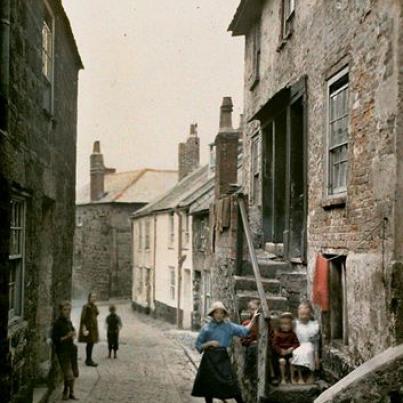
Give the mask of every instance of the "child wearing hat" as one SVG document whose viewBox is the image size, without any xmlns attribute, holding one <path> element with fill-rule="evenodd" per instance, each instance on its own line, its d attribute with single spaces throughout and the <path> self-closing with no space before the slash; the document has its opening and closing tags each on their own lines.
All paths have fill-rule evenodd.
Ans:
<svg viewBox="0 0 403 403">
<path fill-rule="evenodd" d="M 251 330 L 255 323 L 259 314 L 256 311 L 249 324 L 245 326 L 239 325 L 230 321 L 228 311 L 225 307 L 222 302 L 218 301 L 213 304 L 208 313 L 211 321 L 203 326 L 196 340 L 196 348 L 203 355 L 194 384 L 192 392 L 192 396 L 201 397 L 205 398 L 206 403 L 213 403 L 213 398 L 224 399 L 229 399 L 233 398 L 239 403 L 243 403 L 243 401 L 237 380 L 233 372 L 227 349 L 231 345 L 233 337 L 245 337 L 249 335 Z"/>
</svg>

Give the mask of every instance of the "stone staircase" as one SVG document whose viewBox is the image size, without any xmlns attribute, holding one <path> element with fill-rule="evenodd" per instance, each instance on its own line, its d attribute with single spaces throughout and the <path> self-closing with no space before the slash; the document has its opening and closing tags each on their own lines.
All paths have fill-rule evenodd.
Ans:
<svg viewBox="0 0 403 403">
<path fill-rule="evenodd" d="M 299 301 L 305 297 L 306 287 L 306 268 L 300 261 L 289 262 L 282 257 L 283 251 L 282 245 L 276 244 L 267 244 L 265 248 L 256 250 L 256 254 L 260 271 L 262 282 L 271 316 L 277 317 L 281 312 L 290 311 L 296 314 Z M 260 397 L 260 402 L 281 403 L 311 403 L 320 394 L 323 389 L 323 385 L 319 384 L 309 385 L 292 385 L 272 386 L 268 380 L 266 380 L 265 395 Z M 259 298 L 257 290 L 256 280 L 254 276 L 252 264 L 248 261 L 243 261 L 239 271 L 238 275 L 234 276 L 236 299 L 239 314 L 242 318 L 242 312 L 247 309 L 247 305 L 250 300 Z"/>
<path fill-rule="evenodd" d="M 299 302 L 302 297 L 301 290 L 306 290 L 306 272 L 305 267 L 301 264 L 289 262 L 280 257 L 272 252 L 272 248 L 269 245 L 265 250 L 261 249 L 256 250 L 256 253 L 263 285 L 271 313 L 275 315 L 290 310 L 295 313 Z M 239 313 L 245 310 L 249 301 L 258 298 L 257 286 L 253 271 L 252 264 L 248 261 L 243 261 L 239 275 L 234 277 L 235 283 L 235 288 Z"/>
</svg>

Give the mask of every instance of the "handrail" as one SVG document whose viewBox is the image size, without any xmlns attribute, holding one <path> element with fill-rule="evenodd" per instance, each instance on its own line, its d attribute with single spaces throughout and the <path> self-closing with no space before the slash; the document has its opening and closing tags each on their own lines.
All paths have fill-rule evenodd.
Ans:
<svg viewBox="0 0 403 403">
<path fill-rule="evenodd" d="M 265 319 L 269 319 L 270 315 L 269 308 L 267 302 L 266 295 L 261 278 L 260 271 L 256 254 L 253 244 L 252 239 L 251 231 L 249 225 L 248 217 L 247 213 L 244 199 L 242 194 L 238 194 L 238 203 L 241 214 L 242 222 L 244 231 L 246 238 L 249 253 L 255 278 L 256 280 L 258 293 L 260 300 L 263 316 Z"/>
</svg>

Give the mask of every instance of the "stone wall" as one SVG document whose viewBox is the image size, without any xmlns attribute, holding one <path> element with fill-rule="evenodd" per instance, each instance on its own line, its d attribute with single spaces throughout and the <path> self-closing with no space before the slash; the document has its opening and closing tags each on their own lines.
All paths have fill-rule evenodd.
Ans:
<svg viewBox="0 0 403 403">
<path fill-rule="evenodd" d="M 396 329 L 391 328 L 394 319 L 390 291 L 396 244 L 401 249 L 402 240 L 400 230 L 394 231 L 400 221 L 395 218 L 394 211 L 401 211 L 401 198 L 396 201 L 396 168 L 401 152 L 401 125 L 399 121 L 401 115 L 402 95 L 398 82 L 402 82 L 399 64 L 401 57 L 401 4 L 398 0 L 349 2 L 344 0 L 332 2 L 313 0 L 297 3 L 292 36 L 281 41 L 281 0 L 264 2 L 262 10 L 260 80 L 252 90 L 249 81 L 253 71 L 253 33 L 246 35 L 245 70 L 245 122 L 249 120 L 266 102 L 282 89 L 307 76 L 308 178 L 308 291 L 310 295 L 316 253 L 346 254 L 349 345 L 337 350 L 346 357 L 346 364 L 358 365 L 396 342 Z M 347 198 L 343 206 L 328 204 L 324 179 L 326 172 L 324 134 L 326 130 L 326 81 L 347 64 L 349 68 L 350 109 L 349 168 Z M 247 127 L 244 137 L 245 190 L 251 189 L 250 161 L 251 137 L 258 130 L 254 124 Z M 259 245 L 262 217 L 262 210 L 257 205 L 250 208 L 251 220 L 254 224 L 255 243 Z M 328 345 L 327 354 L 334 350 L 334 346 Z"/>
<path fill-rule="evenodd" d="M 76 209 L 76 228 L 74 244 L 73 295 L 75 299 L 85 299 L 90 291 L 96 292 L 99 300 L 120 297 L 130 297 L 132 289 L 132 283 L 131 228 L 130 217 L 132 213 L 144 205 L 142 204 L 131 204 L 113 203 L 95 204 L 79 205 Z"/>
<path fill-rule="evenodd" d="M 13 402 L 31 402 L 32 388 L 50 376 L 49 386 L 53 387 L 57 377 L 51 350 L 47 342 L 50 325 L 57 312 L 57 305 L 61 300 L 70 299 L 74 224 L 77 100 L 78 71 L 81 67 L 69 26 L 60 1 L 48 1 L 54 14 L 57 33 L 55 47 L 53 114 L 48 114 L 42 107 L 46 85 L 42 70 L 42 26 L 44 15 L 43 1 L 11 1 L 11 7 L 9 128 L 5 135 L 1 134 L 0 155 L 2 162 L 2 176 L 6 171 L 6 179 L 15 194 L 23 198 L 26 206 L 23 316 L 9 325 L 8 332 L 11 395 Z M 2 398 L 7 400 L 6 385 L 2 391 Z"/>
</svg>

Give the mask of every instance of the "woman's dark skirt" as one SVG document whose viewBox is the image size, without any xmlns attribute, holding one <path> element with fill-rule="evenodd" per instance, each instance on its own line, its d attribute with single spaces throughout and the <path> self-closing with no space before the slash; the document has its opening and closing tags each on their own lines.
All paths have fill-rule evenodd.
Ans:
<svg viewBox="0 0 403 403">
<path fill-rule="evenodd" d="M 225 348 L 216 348 L 204 352 L 195 380 L 192 392 L 192 396 L 199 397 L 206 397 L 224 399 L 230 399 L 241 395 L 238 383 L 232 367 L 228 353 Z"/>
</svg>

